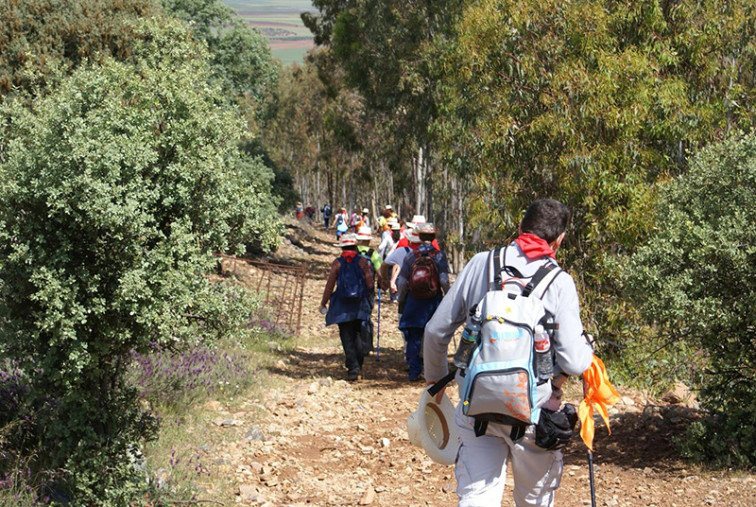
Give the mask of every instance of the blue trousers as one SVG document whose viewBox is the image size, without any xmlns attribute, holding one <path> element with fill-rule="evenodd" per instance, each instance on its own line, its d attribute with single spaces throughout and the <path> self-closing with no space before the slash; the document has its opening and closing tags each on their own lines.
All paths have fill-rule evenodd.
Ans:
<svg viewBox="0 0 756 507">
<path fill-rule="evenodd" d="M 411 327 L 402 330 L 406 341 L 406 347 L 405 358 L 409 367 L 409 378 L 413 380 L 419 377 L 422 372 L 423 364 L 420 354 L 424 331 L 424 328 Z"/>
</svg>

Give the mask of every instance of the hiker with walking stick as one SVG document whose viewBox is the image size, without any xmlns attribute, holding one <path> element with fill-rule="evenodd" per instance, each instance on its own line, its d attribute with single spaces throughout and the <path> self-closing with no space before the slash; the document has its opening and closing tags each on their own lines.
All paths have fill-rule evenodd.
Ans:
<svg viewBox="0 0 756 507">
<path fill-rule="evenodd" d="M 424 330 L 424 369 L 427 383 L 443 385 L 454 377 L 448 374 L 447 348 L 457 327 L 466 324 L 455 359 L 461 400 L 454 418 L 460 434 L 460 446 L 455 467 L 459 506 L 501 506 L 505 483 L 507 460 L 511 461 L 514 480 L 513 496 L 516 506 L 552 506 L 562 473 L 562 448 L 569 442 L 577 417 L 574 407 L 561 404 L 561 385 L 567 375 L 581 375 L 591 364 L 593 350 L 583 337 L 577 290 L 572 277 L 557 265 L 555 253 L 563 241 L 570 214 L 566 205 L 551 199 L 540 199 L 530 204 L 520 225 L 520 235 L 506 247 L 475 255 L 460 274 Z"/>
</svg>

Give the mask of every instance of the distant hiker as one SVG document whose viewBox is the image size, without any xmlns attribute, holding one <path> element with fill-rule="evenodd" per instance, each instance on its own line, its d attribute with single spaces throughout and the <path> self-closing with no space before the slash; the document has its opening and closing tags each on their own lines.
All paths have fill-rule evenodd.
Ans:
<svg viewBox="0 0 756 507">
<path fill-rule="evenodd" d="M 393 219 L 389 223 L 392 229 L 383 233 L 383 239 L 379 247 L 379 251 L 384 261 L 379 272 L 379 282 L 383 290 L 388 292 L 391 304 L 397 301 L 398 295 L 396 291 L 390 291 L 390 283 L 393 276 L 394 282 L 397 274 L 398 276 L 398 267 L 396 267 L 396 273 L 394 273 L 394 264 L 385 262 L 394 252 L 400 236 L 400 224 Z"/>
<path fill-rule="evenodd" d="M 339 212 L 335 217 L 334 224 L 335 222 L 337 240 L 340 239 L 341 235 L 348 231 L 348 224 L 349 218 L 345 208 L 342 207 Z"/>
<path fill-rule="evenodd" d="M 327 232 L 329 229 L 329 224 L 333 214 L 331 205 L 330 204 L 326 204 L 321 208 L 322 216 L 324 221 L 325 231 Z"/>
<path fill-rule="evenodd" d="M 398 299 L 398 290 L 396 283 L 401 267 L 407 255 L 420 246 L 421 242 L 420 237 L 414 229 L 406 230 L 408 242 L 408 246 L 398 247 L 398 241 L 393 252 L 387 256 L 382 265 L 380 280 L 382 281 L 382 288 L 390 290 L 392 303 Z M 401 314 L 404 307 L 400 305 L 399 312 Z"/>
<path fill-rule="evenodd" d="M 313 206 L 307 206 L 309 207 L 305 208 L 305 214 L 308 218 L 309 220 L 313 220 L 315 213 L 315 208 L 311 207 Z"/>
<path fill-rule="evenodd" d="M 400 224 L 393 219 L 388 221 L 389 229 L 381 233 L 381 242 L 379 245 L 378 250 L 384 260 L 396 249 L 396 246 L 400 238 Z"/>
<path fill-rule="evenodd" d="M 304 215 L 303 210 L 303 206 L 301 202 L 297 202 L 296 204 L 295 211 L 295 215 L 297 219 L 302 219 Z"/>
<path fill-rule="evenodd" d="M 562 475 L 563 463 L 560 447 L 567 444 L 577 417 L 568 413 L 567 407 L 560 412 L 561 385 L 567 375 L 581 375 L 592 363 L 592 348 L 582 337 L 578 292 L 572 277 L 558 267 L 554 254 L 563 241 L 570 214 L 566 206 L 554 199 L 538 199 L 530 205 L 520 225 L 520 235 L 504 248 L 476 254 L 465 267 L 425 328 L 424 345 L 424 372 L 428 385 L 448 378 L 447 348 L 456 328 L 467 322 L 461 343 L 471 343 L 471 357 L 461 358 L 456 375 L 462 399 L 457 408 L 455 420 L 460 429 L 461 439 L 455 470 L 459 505 L 501 505 L 506 476 L 507 461 L 511 461 L 514 480 L 513 492 L 515 505 L 551 507 Z M 506 340 L 506 349 L 496 344 Z"/>
<path fill-rule="evenodd" d="M 432 242 L 435 238 L 436 230 L 432 223 L 424 223 L 415 228 L 421 242 L 417 249 L 410 252 L 403 261 L 396 283 L 398 289 L 400 305 L 404 305 L 399 324 L 400 330 L 404 333 L 407 344 L 405 357 L 409 367 L 409 381 L 420 380 L 423 366 L 420 356 L 424 329 L 438 307 L 444 295 L 449 289 L 449 267 L 445 253 L 433 246 Z"/>
<path fill-rule="evenodd" d="M 358 245 L 358 252 L 363 256 L 370 260 L 373 269 L 373 273 L 376 283 L 378 282 L 380 269 L 383 261 L 379 253 L 370 246 L 372 238 L 371 229 L 367 226 L 362 226 L 358 231 L 356 238 Z M 365 343 L 369 345 L 367 350 L 372 351 L 373 347 L 373 325 L 371 320 L 363 322 L 363 336 L 365 339 Z M 371 293 L 369 297 L 371 309 L 375 304 L 375 287 L 371 285 L 370 289 Z"/>
<path fill-rule="evenodd" d="M 387 209 L 382 210 L 378 219 L 378 227 L 379 231 L 383 232 L 389 229 L 387 225 L 388 220 L 391 218 L 391 210 Z"/>
<path fill-rule="evenodd" d="M 354 208 L 352 213 L 349 217 L 349 233 L 356 233 L 360 219 L 360 214 L 358 208 Z"/>
<path fill-rule="evenodd" d="M 370 297 L 374 281 L 372 267 L 369 260 L 358 253 L 356 236 L 352 234 L 344 234 L 341 238 L 339 245 L 342 249 L 342 253 L 332 264 L 321 301 L 321 312 L 326 314 L 326 325 L 338 324 L 340 337 L 345 354 L 345 362 L 347 370 L 346 381 L 356 381 L 359 377 L 365 356 L 370 352 L 365 345 L 360 332 L 364 321 L 370 321 L 371 310 Z"/>
<path fill-rule="evenodd" d="M 358 250 L 360 254 L 366 256 L 371 262 L 376 273 L 380 270 L 383 260 L 379 252 L 369 246 L 372 239 L 372 232 L 369 226 L 362 226 L 358 231 L 356 238 L 358 242 Z"/>
<path fill-rule="evenodd" d="M 370 225 L 369 212 L 368 208 L 364 208 L 362 211 L 360 223 L 360 227 L 366 227 L 370 228 Z"/>
</svg>

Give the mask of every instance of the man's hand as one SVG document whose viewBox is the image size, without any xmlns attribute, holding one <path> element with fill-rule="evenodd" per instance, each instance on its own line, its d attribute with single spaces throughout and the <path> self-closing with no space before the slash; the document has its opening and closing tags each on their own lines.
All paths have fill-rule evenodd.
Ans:
<svg viewBox="0 0 756 507">
<path fill-rule="evenodd" d="M 444 386 L 437 394 L 434 398 L 434 400 L 436 404 L 440 405 L 443 398 L 445 392 L 446 386 Z M 433 385 L 437 383 L 436 381 L 427 381 L 426 383 L 426 387 L 432 386 Z"/>
<path fill-rule="evenodd" d="M 398 293 L 398 289 L 395 283 L 395 282 L 392 281 L 390 284 L 390 290 L 392 294 L 394 294 Z"/>
<path fill-rule="evenodd" d="M 321 306 L 320 309 L 320 313 L 324 315 L 326 315 L 328 311 L 326 306 Z"/>
</svg>

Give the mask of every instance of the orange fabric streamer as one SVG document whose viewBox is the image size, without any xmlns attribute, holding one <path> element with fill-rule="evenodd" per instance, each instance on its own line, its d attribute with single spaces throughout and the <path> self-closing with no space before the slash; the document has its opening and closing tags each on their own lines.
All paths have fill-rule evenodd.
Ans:
<svg viewBox="0 0 756 507">
<path fill-rule="evenodd" d="M 592 451 L 595 426 L 593 415 L 594 406 L 596 408 L 604 421 L 610 434 L 611 430 L 609 426 L 608 408 L 619 401 L 619 394 L 609 381 L 607 371 L 601 359 L 594 355 L 591 366 L 583 373 L 584 393 L 584 399 L 579 405 L 578 416 L 581 422 L 580 436 L 588 448 Z"/>
</svg>

